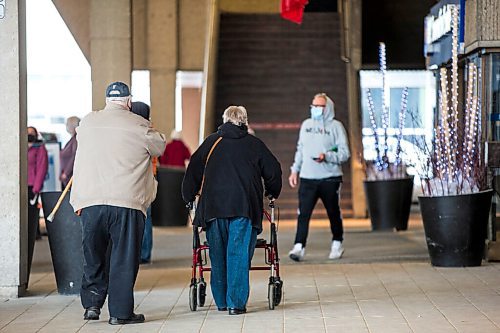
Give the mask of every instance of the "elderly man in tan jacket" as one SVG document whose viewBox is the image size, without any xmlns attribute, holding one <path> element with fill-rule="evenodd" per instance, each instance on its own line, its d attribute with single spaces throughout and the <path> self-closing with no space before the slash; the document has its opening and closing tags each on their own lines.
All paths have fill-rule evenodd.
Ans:
<svg viewBox="0 0 500 333">
<path fill-rule="evenodd" d="M 83 232 L 84 271 L 81 292 L 81 302 L 85 309 L 84 320 L 98 320 L 101 309 L 108 294 L 109 324 L 125 324 L 140 323 L 145 320 L 144 315 L 133 313 L 134 303 L 133 290 L 139 266 L 141 244 L 143 236 L 146 210 L 156 196 L 156 181 L 153 176 L 151 158 L 162 155 L 166 144 L 165 136 L 152 128 L 149 121 L 135 114 L 130 112 L 131 98 L 128 86 L 121 82 L 114 82 L 106 89 L 106 106 L 103 110 L 89 113 L 81 122 L 77 130 L 78 147 L 76 153 L 74 168 L 74 178 L 70 201 L 75 211 L 80 212 Z M 106 266 L 108 245 L 110 249 L 109 272 Z"/>
</svg>

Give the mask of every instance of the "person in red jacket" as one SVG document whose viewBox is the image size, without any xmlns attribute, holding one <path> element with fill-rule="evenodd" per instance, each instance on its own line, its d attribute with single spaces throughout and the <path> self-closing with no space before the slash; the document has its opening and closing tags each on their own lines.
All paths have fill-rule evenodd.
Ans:
<svg viewBox="0 0 500 333">
<path fill-rule="evenodd" d="M 162 166 L 185 167 L 185 162 L 189 160 L 191 156 L 190 152 L 188 148 L 184 143 L 181 138 L 181 132 L 174 130 L 171 132 L 171 136 L 172 142 L 168 143 L 165 150 L 163 154 L 159 159 L 160 165 Z"/>
</svg>

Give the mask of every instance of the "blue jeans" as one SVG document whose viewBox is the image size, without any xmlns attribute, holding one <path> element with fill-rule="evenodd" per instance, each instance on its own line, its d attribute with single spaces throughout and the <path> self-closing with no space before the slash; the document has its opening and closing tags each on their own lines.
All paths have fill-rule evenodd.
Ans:
<svg viewBox="0 0 500 333">
<path fill-rule="evenodd" d="M 144 233 L 142 241 L 141 252 L 141 262 L 150 262 L 153 243 L 152 226 L 151 210 L 151 206 L 149 206 L 147 210 L 147 216 L 145 220 L 145 224 Z"/>
<path fill-rule="evenodd" d="M 207 223 L 206 234 L 210 249 L 209 253 L 211 264 L 211 277 L 210 281 L 212 293 L 216 304 L 218 308 L 225 308 L 246 309 L 246 305 L 249 295 L 249 271 L 256 244 L 257 234 L 257 229 L 252 227 L 250 219 L 243 217 L 216 219 Z"/>
</svg>

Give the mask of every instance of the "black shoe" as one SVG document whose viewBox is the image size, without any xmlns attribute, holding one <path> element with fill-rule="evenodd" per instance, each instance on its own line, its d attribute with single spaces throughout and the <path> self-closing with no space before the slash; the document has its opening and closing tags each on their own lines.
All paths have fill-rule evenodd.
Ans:
<svg viewBox="0 0 500 333">
<path fill-rule="evenodd" d="M 227 311 L 227 307 L 218 307 L 218 311 Z"/>
<path fill-rule="evenodd" d="M 99 320 L 100 312 L 100 308 L 93 306 L 86 309 L 84 315 L 84 320 Z"/>
<path fill-rule="evenodd" d="M 150 262 L 150 260 L 141 259 L 140 262 L 141 265 L 145 264 L 149 264 Z"/>
<path fill-rule="evenodd" d="M 229 308 L 228 313 L 229 311 L 229 315 L 238 315 L 246 313 L 246 309 L 239 309 L 233 308 Z"/>
<path fill-rule="evenodd" d="M 132 314 L 129 318 L 123 319 L 118 318 L 114 317 L 110 317 L 108 323 L 112 325 L 120 325 L 131 324 L 142 323 L 146 320 L 143 314 Z"/>
</svg>

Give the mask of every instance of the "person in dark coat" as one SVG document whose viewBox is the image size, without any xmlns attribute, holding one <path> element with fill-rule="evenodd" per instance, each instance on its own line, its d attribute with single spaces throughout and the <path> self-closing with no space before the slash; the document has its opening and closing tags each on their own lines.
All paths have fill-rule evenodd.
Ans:
<svg viewBox="0 0 500 333">
<path fill-rule="evenodd" d="M 67 131 L 71 136 L 71 138 L 60 152 L 60 161 L 61 169 L 60 180 L 64 189 L 66 187 L 73 174 L 73 167 L 77 148 L 76 131 L 80 121 L 80 118 L 74 116 L 68 118 L 66 122 L 66 127 Z"/>
<path fill-rule="evenodd" d="M 229 310 L 230 315 L 245 313 L 249 292 L 249 270 L 255 247 L 257 236 L 262 230 L 263 206 L 263 193 L 277 199 L 282 189 L 282 175 L 280 163 L 262 141 L 254 136 L 248 134 L 248 122 L 246 109 L 241 106 L 229 106 L 223 114 L 223 123 L 216 133 L 209 135 L 192 156 L 183 181 L 182 190 L 183 200 L 191 204 L 199 193 L 198 205 L 193 223 L 205 230 L 210 249 L 209 253 L 212 266 L 211 275 L 211 288 L 215 302 L 220 311 Z M 212 148 L 212 153 L 208 156 Z"/>
<path fill-rule="evenodd" d="M 140 263 L 143 264 L 150 263 L 153 244 L 153 232 L 152 225 L 151 208 L 151 204 L 147 210 L 145 225 L 142 243 L 141 250 L 141 254 Z M 132 102 L 131 108 L 131 112 L 136 114 L 140 116 L 149 121 L 150 119 L 150 109 L 149 105 L 143 102 L 136 101 L 138 102 Z M 153 169 L 153 173 L 156 177 L 156 167 L 157 166 L 153 165 Z M 154 162 L 157 158 L 153 156 L 152 163 L 154 164 Z"/>
</svg>

